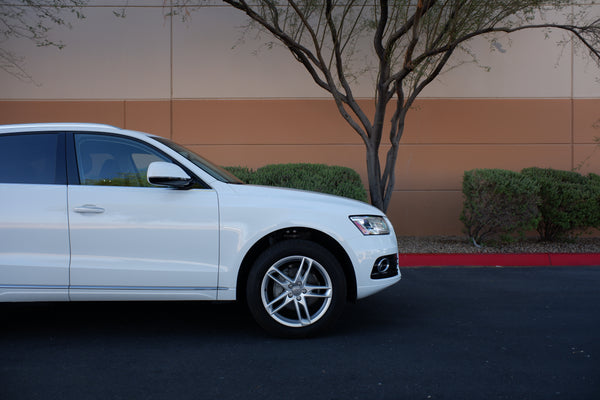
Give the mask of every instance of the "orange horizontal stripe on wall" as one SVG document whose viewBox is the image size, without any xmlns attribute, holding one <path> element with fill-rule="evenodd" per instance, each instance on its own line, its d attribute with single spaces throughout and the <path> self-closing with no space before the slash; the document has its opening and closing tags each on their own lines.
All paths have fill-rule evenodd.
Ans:
<svg viewBox="0 0 600 400">
<path fill-rule="evenodd" d="M 536 166 L 570 169 L 581 164 L 581 171 L 600 173 L 600 152 L 594 144 L 594 136 L 599 136 L 600 99 L 425 99 L 418 101 L 409 116 L 396 167 L 396 191 L 388 213 L 400 234 L 460 234 L 461 226 L 459 218 L 462 198 L 460 191 L 463 170 L 477 168 L 501 168 L 517 170 L 530 166 Z M 195 100 L 33 101 L 0 101 L 0 123 L 49 122 L 98 122 L 144 131 L 168 137 L 189 146 L 221 165 L 238 165 L 256 167 L 272 163 L 295 162 L 315 162 L 348 166 L 358 171 L 366 184 L 365 151 L 360 138 L 339 115 L 333 101 L 320 99 L 299 99 L 267 100 Z M 364 109 L 372 113 L 372 100 L 363 100 Z"/>
</svg>

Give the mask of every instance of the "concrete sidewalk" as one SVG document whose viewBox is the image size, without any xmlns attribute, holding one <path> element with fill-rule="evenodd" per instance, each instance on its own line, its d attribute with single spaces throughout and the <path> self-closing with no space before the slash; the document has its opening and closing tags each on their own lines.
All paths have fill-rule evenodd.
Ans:
<svg viewBox="0 0 600 400">
<path fill-rule="evenodd" d="M 591 266 L 595 265 L 600 266 L 600 253 L 537 253 L 515 254 L 502 253 L 492 254 L 459 254 L 455 253 L 449 254 L 438 253 L 434 254 L 404 253 L 399 255 L 399 267 L 406 267 L 437 266 L 577 266 L 586 265 Z"/>
</svg>

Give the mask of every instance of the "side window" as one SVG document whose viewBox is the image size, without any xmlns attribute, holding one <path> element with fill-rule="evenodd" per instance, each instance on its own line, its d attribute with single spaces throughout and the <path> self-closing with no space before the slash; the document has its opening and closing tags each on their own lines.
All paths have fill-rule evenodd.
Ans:
<svg viewBox="0 0 600 400">
<path fill-rule="evenodd" d="M 147 181 L 147 171 L 149 164 L 155 161 L 172 162 L 168 158 L 149 146 L 137 141 L 114 136 L 91 134 L 75 134 L 75 143 L 80 181 L 82 185 L 128 186 L 141 187 L 151 186 Z"/>
<path fill-rule="evenodd" d="M 60 133 L 37 133 L 35 134 L 16 134 L 0 135 L 0 183 L 37 184 L 66 184 L 66 168 L 64 135 Z"/>
</svg>

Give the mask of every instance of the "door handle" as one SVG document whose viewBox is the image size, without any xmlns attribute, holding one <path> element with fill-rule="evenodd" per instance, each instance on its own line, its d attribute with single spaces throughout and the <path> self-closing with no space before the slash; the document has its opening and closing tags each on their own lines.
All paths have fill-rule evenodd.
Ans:
<svg viewBox="0 0 600 400">
<path fill-rule="evenodd" d="M 84 213 L 99 214 L 104 212 L 106 210 L 103 208 L 92 205 L 87 204 L 82 206 L 73 208 L 75 209 L 73 210 L 78 213 Z"/>
</svg>

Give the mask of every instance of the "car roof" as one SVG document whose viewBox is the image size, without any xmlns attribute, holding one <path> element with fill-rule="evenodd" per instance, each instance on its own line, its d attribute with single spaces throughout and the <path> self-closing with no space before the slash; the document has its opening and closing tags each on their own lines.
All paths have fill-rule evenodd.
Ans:
<svg viewBox="0 0 600 400">
<path fill-rule="evenodd" d="M 6 133 L 27 132 L 67 131 L 84 132 L 94 132 L 115 133 L 124 134 L 130 136 L 154 136 L 146 133 L 127 130 L 110 125 L 93 123 L 31 123 L 27 124 L 0 125 L 0 134 Z"/>
</svg>

